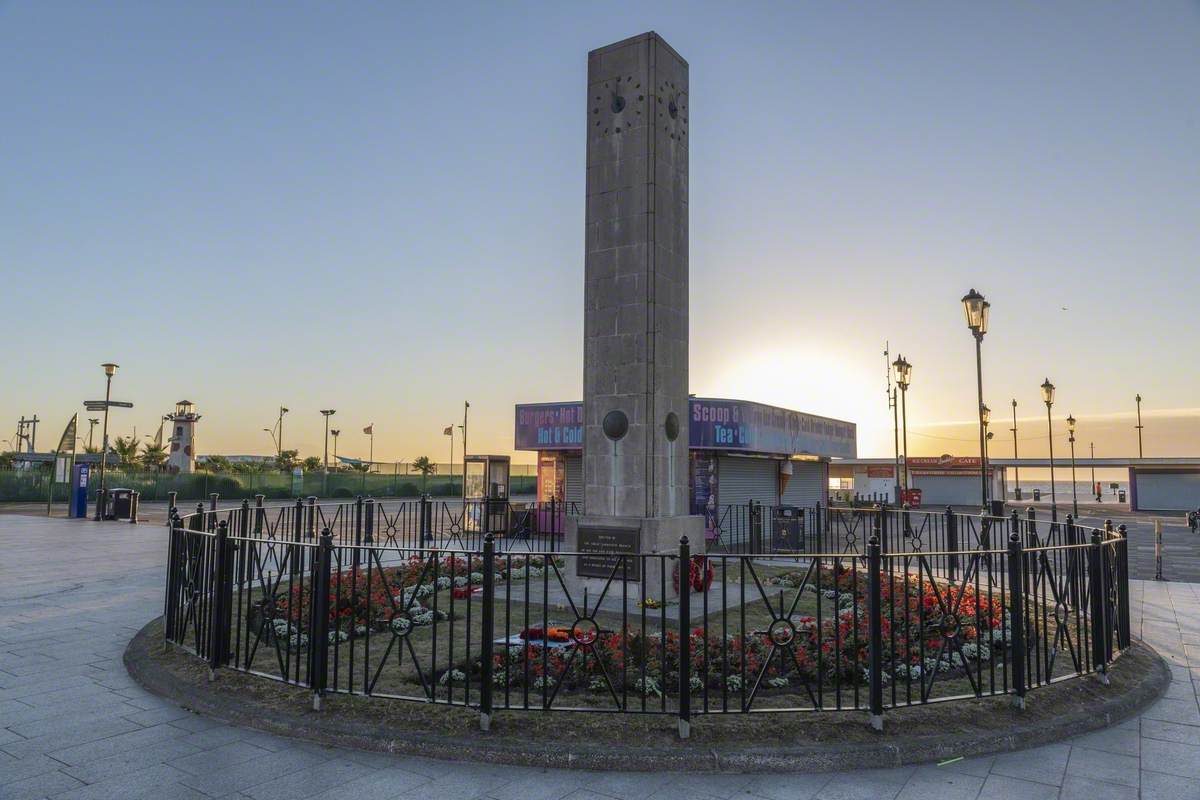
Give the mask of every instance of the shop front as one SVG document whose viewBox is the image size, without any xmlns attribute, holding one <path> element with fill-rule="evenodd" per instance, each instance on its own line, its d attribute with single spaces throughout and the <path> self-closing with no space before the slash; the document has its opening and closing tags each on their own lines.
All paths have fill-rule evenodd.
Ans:
<svg viewBox="0 0 1200 800">
<path fill-rule="evenodd" d="M 829 459 L 856 456 L 856 425 L 847 422 L 748 401 L 693 397 L 689 399 L 689 484 L 692 513 L 705 516 L 711 537 L 725 514 L 754 502 L 766 506 L 789 505 L 807 507 L 828 501 Z M 583 402 L 516 405 L 515 450 L 537 451 L 538 476 L 537 499 L 542 503 L 563 503 L 567 512 L 582 511 L 583 495 L 582 443 L 583 435 Z"/>
</svg>

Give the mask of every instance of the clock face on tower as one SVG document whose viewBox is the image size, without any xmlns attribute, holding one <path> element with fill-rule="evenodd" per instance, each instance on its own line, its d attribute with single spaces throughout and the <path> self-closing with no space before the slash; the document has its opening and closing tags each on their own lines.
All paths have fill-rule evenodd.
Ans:
<svg viewBox="0 0 1200 800">
<path fill-rule="evenodd" d="M 688 124 L 688 102 L 686 93 L 676 87 L 673 82 L 663 82 L 658 86 L 655 114 L 655 124 L 674 140 L 681 141 L 686 140 Z"/>
<path fill-rule="evenodd" d="M 631 76 L 618 76 L 602 83 L 595 88 L 590 99 L 590 115 L 593 131 L 602 136 L 619 135 L 638 125 L 646 124 L 646 98 L 642 84 Z"/>
</svg>

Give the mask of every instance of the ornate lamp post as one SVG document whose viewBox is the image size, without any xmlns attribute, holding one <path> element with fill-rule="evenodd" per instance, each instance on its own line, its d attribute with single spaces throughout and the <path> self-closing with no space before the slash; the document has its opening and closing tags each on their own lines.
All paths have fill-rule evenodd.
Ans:
<svg viewBox="0 0 1200 800">
<path fill-rule="evenodd" d="M 989 443 L 993 435 L 988 431 L 988 427 L 990 420 L 990 408 L 984 403 L 980 408 L 979 416 L 984 433 L 984 445 L 981 457 L 981 465 L 985 479 L 984 510 L 986 514 L 989 511 L 988 506 L 988 501 L 990 497 L 990 488 L 987 481 L 988 471 L 988 441 Z"/>
<path fill-rule="evenodd" d="M 973 288 L 961 299 L 967 324 L 975 339 L 976 345 L 978 408 L 983 409 L 981 354 L 981 344 L 988 327 L 990 305 L 981 294 Z M 986 469 L 983 465 L 986 447 L 984 424 L 980 418 L 979 432 L 981 467 L 981 499 L 986 508 L 988 497 Z"/>
<path fill-rule="evenodd" d="M 1140 409 L 1142 398 L 1139 392 L 1135 397 L 1137 408 L 1137 423 L 1136 428 L 1138 432 L 1139 454 L 1139 458 L 1143 458 L 1143 450 L 1142 435 L 1143 425 L 1142 425 Z"/>
<path fill-rule="evenodd" d="M 1013 426 L 1011 430 L 1013 434 L 1014 450 L 1014 460 L 1018 459 L 1017 417 L 1016 415 L 1017 403 L 1014 397 L 1012 401 L 1013 419 Z M 1021 497 L 1019 479 L 1019 466 L 1014 465 L 1015 489 L 1015 498 L 1020 501 Z"/>
<path fill-rule="evenodd" d="M 1041 387 L 1042 398 L 1047 408 L 1048 435 L 1050 458 L 1052 513 L 1052 520 L 1057 521 L 1057 514 L 1056 493 L 1054 477 L 1053 433 L 1052 429 L 1051 408 L 1054 401 L 1055 387 L 1047 377 Z"/>
<path fill-rule="evenodd" d="M 106 389 L 102 431 L 102 444 L 100 456 L 100 482 L 97 497 L 97 503 L 95 519 L 98 521 L 104 518 L 107 510 L 106 485 L 105 481 L 108 443 L 107 431 L 109 406 L 111 399 L 111 385 L 112 379 L 119 366 L 113 363 L 106 363 L 101 365 L 106 376 Z"/>
<path fill-rule="evenodd" d="M 1079 514 L 1078 507 L 1075 465 L 1075 441 L 1076 419 L 1070 414 L 1067 419 L 1071 457 L 1072 490 L 1073 508 L 1073 516 L 1077 519 Z"/>
<path fill-rule="evenodd" d="M 901 394 L 902 437 L 904 457 L 903 474 L 903 489 L 906 493 L 909 488 L 909 471 L 907 457 L 906 399 L 907 388 L 910 384 L 912 365 L 900 354 L 893 365 L 896 382 Z"/>
</svg>

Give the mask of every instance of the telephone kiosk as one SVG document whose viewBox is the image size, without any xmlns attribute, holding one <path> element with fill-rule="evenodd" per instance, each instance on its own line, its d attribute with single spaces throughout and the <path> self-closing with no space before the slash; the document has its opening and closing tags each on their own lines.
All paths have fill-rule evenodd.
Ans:
<svg viewBox="0 0 1200 800">
<path fill-rule="evenodd" d="M 470 455 L 465 457 L 465 472 L 464 493 L 466 504 L 465 522 L 468 530 L 490 533 L 507 533 L 509 526 L 509 511 L 508 496 L 511 462 L 510 456 L 492 455 Z"/>
</svg>

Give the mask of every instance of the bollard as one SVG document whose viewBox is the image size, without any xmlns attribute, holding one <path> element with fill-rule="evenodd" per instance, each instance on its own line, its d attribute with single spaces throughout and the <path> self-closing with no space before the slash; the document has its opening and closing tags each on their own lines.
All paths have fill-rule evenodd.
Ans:
<svg viewBox="0 0 1200 800">
<path fill-rule="evenodd" d="M 364 502 L 364 544 L 369 545 L 373 544 L 373 536 L 375 516 L 375 500 L 371 498 L 367 498 Z"/>
<path fill-rule="evenodd" d="M 1154 544 L 1155 550 L 1155 580 L 1160 581 L 1164 580 L 1162 564 L 1163 551 L 1161 519 L 1154 519 L 1154 534 L 1155 540 Z"/>
<path fill-rule="evenodd" d="M 265 523 L 265 512 L 264 505 L 265 495 L 261 494 L 255 494 L 255 516 L 254 533 L 257 538 L 262 536 Z"/>
<path fill-rule="evenodd" d="M 168 494 L 168 502 L 167 517 L 169 522 L 174 513 L 177 505 L 177 491 L 170 491 Z"/>
<path fill-rule="evenodd" d="M 298 498 L 293 512 L 293 538 L 294 542 L 298 543 L 302 540 L 303 536 L 304 505 L 303 500 Z"/>
<path fill-rule="evenodd" d="M 130 517 L 129 522 L 134 525 L 138 524 L 138 516 L 140 501 L 140 492 L 135 490 L 131 492 L 130 503 Z"/>
<path fill-rule="evenodd" d="M 316 536 L 316 522 L 317 514 L 316 503 L 317 499 L 314 495 L 307 498 L 307 523 L 305 531 L 305 538 L 311 540 Z"/>
<path fill-rule="evenodd" d="M 1009 609 L 1011 624 L 1011 668 L 1012 686 L 1015 707 L 1022 710 L 1025 706 L 1026 684 L 1026 652 L 1025 635 L 1026 631 L 1023 588 L 1026 581 L 1024 573 L 1025 560 L 1020 536 L 1015 532 L 1010 534 L 1008 549 Z"/>
</svg>

